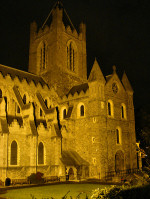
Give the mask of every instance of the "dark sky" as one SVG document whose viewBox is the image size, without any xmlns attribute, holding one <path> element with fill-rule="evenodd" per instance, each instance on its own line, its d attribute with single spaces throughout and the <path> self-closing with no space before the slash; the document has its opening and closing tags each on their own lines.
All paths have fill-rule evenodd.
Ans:
<svg viewBox="0 0 150 199">
<path fill-rule="evenodd" d="M 125 70 L 134 90 L 134 102 L 136 108 L 144 104 L 148 104 L 150 100 L 150 36 L 150 0 L 62 0 L 63 4 L 75 27 L 78 27 L 81 21 L 85 21 L 87 26 L 87 50 L 88 72 L 90 71 L 95 57 L 96 57 L 104 75 L 112 74 L 112 65 L 117 65 L 117 71 L 120 77 L 122 76 L 124 70 Z M 30 23 L 34 20 L 41 26 L 44 22 L 56 0 L 0 0 L 0 64 L 6 65 L 25 70 L 27 70 L 28 66 L 29 36 Z"/>
</svg>

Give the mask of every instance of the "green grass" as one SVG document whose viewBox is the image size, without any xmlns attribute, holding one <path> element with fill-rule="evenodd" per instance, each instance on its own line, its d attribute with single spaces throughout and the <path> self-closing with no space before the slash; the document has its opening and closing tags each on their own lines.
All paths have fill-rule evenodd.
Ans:
<svg viewBox="0 0 150 199">
<path fill-rule="evenodd" d="M 35 197 L 37 199 L 49 199 L 52 197 L 55 199 L 61 199 L 69 190 L 70 192 L 66 195 L 68 196 L 72 196 L 73 198 L 73 199 L 77 197 L 81 192 L 80 199 L 84 199 L 86 198 L 86 194 L 89 196 L 91 196 L 92 190 L 99 188 L 109 187 L 109 185 L 90 184 L 62 184 L 58 185 L 53 185 L 37 187 L 26 188 L 20 189 L 8 190 L 8 192 L 0 196 L 5 197 L 11 199 L 32 199 L 31 195 Z"/>
</svg>

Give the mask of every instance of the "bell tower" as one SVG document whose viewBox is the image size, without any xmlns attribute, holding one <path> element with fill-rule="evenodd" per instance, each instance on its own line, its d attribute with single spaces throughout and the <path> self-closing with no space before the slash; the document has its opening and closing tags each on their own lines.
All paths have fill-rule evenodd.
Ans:
<svg viewBox="0 0 150 199">
<path fill-rule="evenodd" d="M 48 86 L 54 86 L 57 90 L 58 94 L 62 95 L 67 92 L 73 86 L 85 82 L 87 79 L 87 72 L 86 49 L 86 27 L 84 23 L 81 23 L 79 27 L 79 32 L 75 29 L 71 21 L 62 4 L 58 1 L 54 6 L 49 14 L 52 18 L 51 24 L 49 26 L 45 23 L 38 31 L 36 22 L 32 22 L 30 29 L 30 38 L 29 61 L 29 66 L 28 71 L 35 74 L 43 77 L 45 81 L 50 85 Z"/>
</svg>

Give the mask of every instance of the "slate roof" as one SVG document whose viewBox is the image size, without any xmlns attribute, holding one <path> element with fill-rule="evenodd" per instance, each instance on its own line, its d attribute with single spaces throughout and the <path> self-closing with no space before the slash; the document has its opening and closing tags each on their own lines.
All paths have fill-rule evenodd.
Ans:
<svg viewBox="0 0 150 199">
<path fill-rule="evenodd" d="M 45 81 L 42 78 L 42 77 L 35 75 L 31 73 L 27 72 L 17 69 L 3 65 L 0 64 L 0 71 L 2 74 L 4 78 L 8 73 L 10 75 L 13 80 L 15 77 L 19 77 L 18 78 L 21 82 L 23 79 L 27 79 L 26 80 L 29 84 L 32 80 L 35 84 L 36 86 L 39 82 L 42 86 L 47 85 Z"/>
<path fill-rule="evenodd" d="M 70 94 L 74 95 L 77 91 L 78 95 L 82 90 L 84 93 L 89 89 L 89 87 L 88 83 L 83 83 L 85 84 L 82 84 L 72 87 L 68 93 L 67 96 Z"/>
<path fill-rule="evenodd" d="M 64 165 L 69 166 L 78 166 L 85 165 L 89 165 L 89 163 L 82 158 L 80 156 L 76 151 L 70 150 L 72 151 L 64 151 L 62 152 L 62 156 L 61 160 Z"/>
</svg>

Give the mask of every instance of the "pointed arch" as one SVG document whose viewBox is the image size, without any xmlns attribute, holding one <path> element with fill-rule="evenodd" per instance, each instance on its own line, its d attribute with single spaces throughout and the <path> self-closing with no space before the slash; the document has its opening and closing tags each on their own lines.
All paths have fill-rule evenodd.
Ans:
<svg viewBox="0 0 150 199">
<path fill-rule="evenodd" d="M 75 42 L 71 40 L 69 40 L 67 44 L 67 68 L 71 71 L 76 72 L 77 70 L 77 62 L 78 58 L 77 53 L 77 48 Z"/>
<path fill-rule="evenodd" d="M 44 71 L 47 67 L 47 58 L 48 50 L 48 46 L 46 41 L 42 41 L 42 43 L 41 41 L 37 49 L 37 67 L 39 72 Z"/>
<path fill-rule="evenodd" d="M 42 142 L 40 142 L 38 146 L 38 164 L 44 164 L 44 146 Z"/>
<path fill-rule="evenodd" d="M 114 106 L 112 100 L 108 100 L 107 105 L 107 114 L 108 116 L 112 116 L 113 118 L 114 114 Z"/>
<path fill-rule="evenodd" d="M 11 153 L 10 164 L 13 165 L 17 165 L 17 160 L 18 156 L 17 158 L 18 154 L 18 146 L 16 141 L 14 141 L 16 140 L 12 141 L 11 146 Z"/>
</svg>

